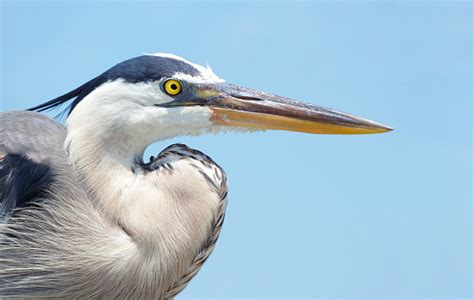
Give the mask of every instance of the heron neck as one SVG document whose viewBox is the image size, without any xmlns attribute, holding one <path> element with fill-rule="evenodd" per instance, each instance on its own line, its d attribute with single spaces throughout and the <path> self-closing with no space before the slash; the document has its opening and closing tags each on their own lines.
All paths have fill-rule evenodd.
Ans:
<svg viewBox="0 0 474 300">
<path fill-rule="evenodd" d="M 173 179 L 169 177 L 160 177 L 153 173 L 147 174 L 143 173 L 136 163 L 136 158 L 141 156 L 150 141 L 137 139 L 122 132 L 114 136 L 114 131 L 98 130 L 96 124 L 88 124 L 71 118 L 68 122 L 68 132 L 65 144 L 71 163 L 86 187 L 93 200 L 113 226 L 126 232 L 131 238 L 132 247 L 137 249 L 137 254 L 146 256 L 147 265 L 131 257 L 127 263 L 138 265 L 137 269 L 146 268 L 146 273 L 155 274 L 150 280 L 159 280 L 158 287 L 168 287 L 182 274 L 191 263 L 206 236 L 219 202 L 209 194 L 191 187 L 186 188 L 184 184 L 207 187 L 206 183 L 197 184 L 192 176 L 193 169 L 184 169 L 177 173 L 184 174 L 186 178 Z M 184 203 L 180 200 L 177 196 L 187 199 Z M 160 139 L 155 135 L 152 139 Z M 198 179 L 202 180 L 201 174 Z"/>
<path fill-rule="evenodd" d="M 154 192 L 149 185 L 147 190 L 142 187 L 151 183 L 144 178 L 138 163 L 141 159 L 144 151 L 148 145 L 161 138 L 159 129 L 147 125 L 145 117 L 138 117 L 138 121 L 129 120 L 125 121 L 124 117 L 136 116 L 124 107 L 112 106 L 112 112 L 105 110 L 95 103 L 98 98 L 102 101 L 108 101 L 108 94 L 100 91 L 94 92 L 79 103 L 67 120 L 67 136 L 65 142 L 65 147 L 72 165 L 96 203 L 112 222 L 124 224 L 128 212 L 133 209 L 134 205 L 145 202 L 153 203 Z M 148 215 L 144 220 L 150 223 L 145 226 L 134 228 L 131 225 L 127 228 L 129 232 L 151 241 L 157 237 L 144 232 L 160 225 Z M 136 211 L 146 215 L 148 210 L 139 211 L 137 207 Z M 138 199 L 142 201 L 133 201 Z"/>
<path fill-rule="evenodd" d="M 137 159 L 144 151 L 139 149 L 131 149 L 127 144 L 127 140 L 120 140 L 109 137 L 102 137 L 85 125 L 78 129 L 69 129 L 65 143 L 65 147 L 68 154 L 70 163 L 74 168 L 97 203 L 103 207 L 103 211 L 113 218 L 116 218 L 119 213 L 118 209 L 120 200 L 124 197 L 123 192 L 125 188 L 134 182 L 134 171 Z"/>
</svg>

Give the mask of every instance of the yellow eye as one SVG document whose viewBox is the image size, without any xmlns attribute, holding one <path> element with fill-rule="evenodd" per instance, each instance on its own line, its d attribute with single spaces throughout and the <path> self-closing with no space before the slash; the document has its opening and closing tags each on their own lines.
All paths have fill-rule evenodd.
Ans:
<svg viewBox="0 0 474 300">
<path fill-rule="evenodd" d="M 168 95 L 174 96 L 179 94 L 182 90 L 182 86 L 180 82 L 174 79 L 169 79 L 165 81 L 163 86 L 165 91 Z"/>
</svg>

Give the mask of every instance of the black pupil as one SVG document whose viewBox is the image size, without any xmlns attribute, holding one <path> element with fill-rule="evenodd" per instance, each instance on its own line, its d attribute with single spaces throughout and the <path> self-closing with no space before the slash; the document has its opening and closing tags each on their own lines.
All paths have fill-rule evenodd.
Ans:
<svg viewBox="0 0 474 300">
<path fill-rule="evenodd" d="M 174 82 L 173 84 L 170 85 L 172 86 L 170 86 L 172 90 L 177 90 L 178 87 L 177 86 Z"/>
</svg>

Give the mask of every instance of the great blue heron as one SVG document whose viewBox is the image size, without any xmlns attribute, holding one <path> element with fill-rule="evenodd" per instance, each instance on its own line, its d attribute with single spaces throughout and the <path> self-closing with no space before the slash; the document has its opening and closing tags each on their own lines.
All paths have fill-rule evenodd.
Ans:
<svg viewBox="0 0 474 300">
<path fill-rule="evenodd" d="M 226 83 L 208 69 L 171 54 L 142 55 L 122 62 L 67 94 L 23 112 L 5 112 L 0 114 L 0 195 L 1 205 L 0 246 L 0 296 L 13 297 L 104 298 L 172 298 L 184 288 L 211 253 L 221 230 L 227 198 L 226 176 L 223 170 L 205 154 L 180 144 L 170 146 L 146 163 L 142 158 L 145 149 L 153 142 L 181 135 L 196 135 L 208 132 L 263 130 L 287 130 L 311 133 L 350 134 L 387 132 L 389 127 L 357 117 L 316 106 Z M 65 126 L 37 112 L 56 107 L 72 99 Z"/>
</svg>

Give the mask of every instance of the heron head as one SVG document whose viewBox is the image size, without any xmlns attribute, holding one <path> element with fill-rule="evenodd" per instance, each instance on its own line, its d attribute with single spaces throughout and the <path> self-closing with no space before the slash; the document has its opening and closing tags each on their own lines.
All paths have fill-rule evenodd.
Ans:
<svg viewBox="0 0 474 300">
<path fill-rule="evenodd" d="M 113 132 L 144 137 L 143 144 L 179 135 L 192 135 L 208 132 L 214 132 L 230 130 L 285 130 L 310 133 L 333 134 L 353 134 L 380 133 L 390 131 L 390 127 L 355 116 L 314 105 L 227 83 L 214 74 L 210 68 L 197 65 L 177 56 L 169 54 L 153 54 L 140 56 L 120 63 L 73 91 L 34 108 L 36 110 L 45 110 L 73 98 L 67 125 L 78 128 L 91 124 L 113 136 Z"/>
</svg>

